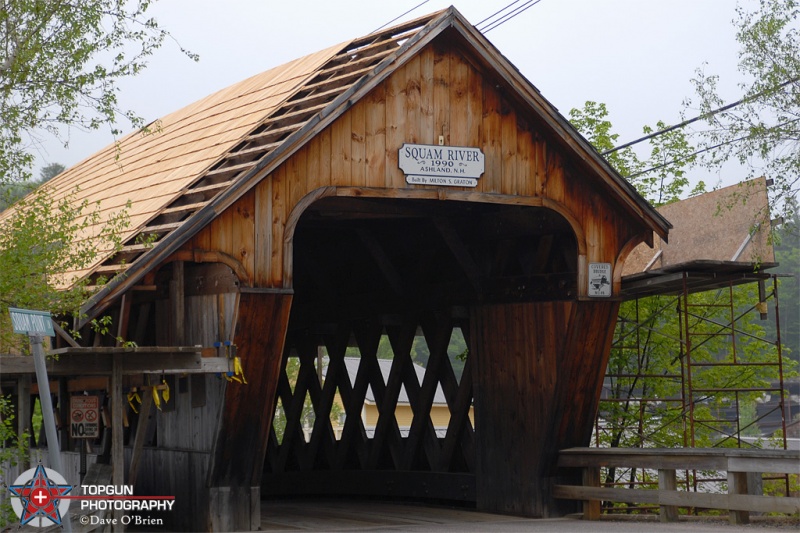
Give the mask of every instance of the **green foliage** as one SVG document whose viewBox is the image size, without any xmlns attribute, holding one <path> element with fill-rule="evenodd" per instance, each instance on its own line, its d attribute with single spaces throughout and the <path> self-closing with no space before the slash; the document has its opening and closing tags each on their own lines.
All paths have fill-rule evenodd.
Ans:
<svg viewBox="0 0 800 533">
<path fill-rule="evenodd" d="M 691 377 L 686 356 L 686 330 L 681 324 L 687 310 L 675 296 L 655 296 L 622 303 L 608 368 L 609 396 L 624 401 L 604 403 L 601 414 L 608 427 L 597 438 L 603 445 L 626 447 L 678 447 L 692 444 L 698 447 L 737 447 L 739 442 L 731 436 L 740 431 L 743 436 L 761 436 L 756 426 L 756 407 L 764 393 L 733 390 L 771 388 L 779 376 L 777 347 L 767 333 L 765 323 L 755 319 L 753 310 L 758 299 L 756 284 L 747 284 L 733 288 L 733 316 L 728 289 L 691 294 L 689 298 L 688 329 L 691 333 Z M 784 356 L 783 371 L 785 378 L 797 375 L 796 364 Z M 721 364 L 735 362 L 754 365 L 732 366 Z M 689 377 L 693 393 L 689 394 L 688 384 Z M 675 312 L 680 303 L 681 311 Z"/>
<path fill-rule="evenodd" d="M 37 142 L 41 133 L 46 132 L 60 138 L 64 125 L 96 130 L 106 124 L 115 136 L 119 133 L 115 125 L 119 118 L 126 118 L 135 127 L 143 126 L 143 120 L 130 110 L 121 109 L 118 105 L 119 81 L 124 78 L 135 75 L 145 68 L 147 59 L 170 36 L 148 13 L 152 0 L 85 0 L 78 2 L 42 0 L 3 0 L 0 12 L 0 183 L 27 181 L 33 159 L 29 147 Z M 195 55 L 183 50 L 185 54 L 196 60 Z"/>
<path fill-rule="evenodd" d="M 87 280 L 69 279 L 63 273 L 79 271 L 94 261 L 100 254 L 109 253 L 121 247 L 119 234 L 129 224 L 126 210 L 101 218 L 100 206 L 77 200 L 78 190 L 60 199 L 54 199 L 45 186 L 18 203 L 13 217 L 0 221 L 0 354 L 28 344 L 20 341 L 11 331 L 8 307 L 48 310 L 55 315 L 77 315 L 81 304 L 85 301 Z M 106 222 L 99 224 L 106 217 Z"/>
<path fill-rule="evenodd" d="M 59 163 L 52 163 L 47 165 L 40 170 L 40 176 L 39 183 L 41 184 L 45 183 L 51 179 L 55 177 L 66 170 L 65 166 Z"/>
<path fill-rule="evenodd" d="M 10 397 L 0 395 L 0 479 L 4 479 L 6 475 L 5 469 L 20 464 L 27 456 L 28 450 L 27 446 L 29 435 L 24 432 L 18 439 L 16 434 L 14 409 Z M 10 498 L 0 498 L 0 528 L 5 528 L 18 520 L 11 507 Z"/>
<path fill-rule="evenodd" d="M 629 147 L 609 152 L 618 145 L 619 134 L 612 132 L 613 127 L 608 118 L 609 112 L 605 104 L 587 101 L 582 109 L 574 109 L 570 111 L 570 122 L 601 154 L 606 153 L 605 158 L 615 169 L 633 185 L 639 193 L 654 205 L 658 206 L 677 201 L 688 193 L 693 195 L 705 192 L 705 185 L 700 181 L 693 190 L 687 191 L 689 184 L 686 172 L 696 161 L 695 150 L 683 130 L 677 129 L 650 139 L 650 153 L 648 159 L 642 159 Z M 659 120 L 655 127 L 643 126 L 643 133 L 647 135 L 667 128 L 666 124 Z"/>
<path fill-rule="evenodd" d="M 4 210 L 20 199 L 65 170 L 65 166 L 59 163 L 52 163 L 42 168 L 40 172 L 40 178 L 35 181 L 29 181 L 9 183 L 4 183 L 0 179 L 0 212 Z"/>
<path fill-rule="evenodd" d="M 800 305 L 797 304 L 800 300 L 800 213 L 797 209 L 796 200 L 789 200 L 793 204 L 790 208 L 791 215 L 776 232 L 776 241 L 774 246 L 776 261 L 781 264 L 777 271 L 790 276 L 778 278 L 780 282 L 779 289 L 782 339 L 789 352 L 789 356 L 800 363 Z"/>
<path fill-rule="evenodd" d="M 783 201 L 796 196 L 800 188 L 800 5 L 796 0 L 759 0 L 754 10 L 740 4 L 735 22 L 737 29 L 736 38 L 740 46 L 739 57 L 739 69 L 745 80 L 740 85 L 745 102 L 719 113 L 710 113 L 726 104 L 718 89 L 719 76 L 698 70 L 693 81 L 698 101 L 686 100 L 686 106 L 708 114 L 707 121 L 708 129 L 702 132 L 702 147 L 709 150 L 704 156 L 704 165 L 714 169 L 727 160 L 736 160 L 749 169 L 751 177 L 766 176 L 776 181 L 772 189 L 775 202 L 789 213 L 795 204 Z"/>
<path fill-rule="evenodd" d="M 751 312 L 758 301 L 757 286 L 750 284 L 735 288 L 732 294 L 724 290 L 692 294 L 689 299 L 689 316 L 676 296 L 655 296 L 622 303 L 607 371 L 606 396 L 612 400 L 601 402 L 599 430 L 595 436 L 600 447 L 734 447 L 739 445 L 737 435 L 761 437 L 757 424 L 757 402 L 763 399 L 763 392 L 749 392 L 745 389 L 771 388 L 778 378 L 779 370 L 775 363 L 778 359 L 777 346 L 763 339 L 775 339 L 771 325 L 754 319 Z M 690 191 L 686 172 L 695 162 L 695 149 L 680 129 L 650 139 L 650 157 L 645 161 L 629 148 L 610 152 L 604 157 L 652 203 L 660 206 L 704 191 L 702 182 Z M 605 105 L 587 101 L 584 109 L 570 112 L 572 124 L 603 154 L 618 145 L 618 135 L 614 133 Z M 610 468 L 605 471 L 606 481 L 612 483 L 650 482 L 649 473 L 638 469 L 621 470 Z M 691 373 L 687 363 L 685 322 L 688 317 L 688 330 L 692 332 Z M 783 364 L 784 378 L 796 375 L 795 364 L 784 356 Z M 645 135 L 667 126 L 660 122 L 654 128 L 644 127 Z M 738 367 L 721 364 L 735 361 L 756 365 Z M 798 250 L 790 238 L 783 240 L 791 250 Z M 789 295 L 790 307 L 796 308 L 797 297 Z"/>
</svg>

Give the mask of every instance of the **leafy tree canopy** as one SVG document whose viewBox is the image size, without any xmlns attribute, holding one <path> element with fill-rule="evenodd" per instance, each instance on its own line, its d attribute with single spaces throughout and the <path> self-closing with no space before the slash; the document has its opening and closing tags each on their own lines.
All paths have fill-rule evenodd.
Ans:
<svg viewBox="0 0 800 533">
<path fill-rule="evenodd" d="M 15 216 L 4 219 L 0 224 L 0 314 L 0 353 L 6 353 L 20 346 L 11 331 L 8 307 L 49 310 L 57 315 L 70 314 L 77 317 L 78 309 L 86 297 L 86 280 L 64 279 L 62 273 L 81 269 L 92 263 L 97 256 L 105 251 L 119 248 L 121 244 L 118 235 L 128 224 L 127 212 L 123 210 L 110 218 L 97 235 L 87 234 L 100 218 L 99 206 L 76 200 L 76 191 L 55 202 L 46 187 L 42 187 L 15 205 Z"/>
<path fill-rule="evenodd" d="M 740 46 L 739 69 L 746 79 L 740 85 L 744 101 L 722 112 L 710 113 L 729 104 L 720 94 L 718 87 L 719 76 L 707 74 L 699 69 L 693 82 L 697 95 L 696 101 L 686 100 L 687 107 L 698 108 L 701 113 L 708 113 L 707 121 L 708 127 L 702 134 L 701 148 L 708 150 L 704 155 L 704 164 L 713 169 L 728 160 L 737 160 L 750 169 L 751 177 L 765 176 L 776 181 L 773 189 L 777 204 L 789 214 L 794 204 L 783 200 L 796 196 L 800 187 L 800 3 L 796 0 L 759 0 L 753 10 L 754 2 L 739 5 L 734 23 L 737 28 L 736 38 Z"/>
<path fill-rule="evenodd" d="M 114 125 L 123 116 L 135 126 L 142 126 L 142 121 L 133 111 L 120 109 L 117 99 L 120 79 L 137 74 L 145 67 L 147 58 L 162 45 L 169 34 L 147 15 L 152 0 L 0 0 L 0 184 L 29 179 L 33 158 L 31 150 L 44 132 L 60 137 L 63 126 L 96 129 L 107 124 L 114 135 L 119 133 Z M 196 56 L 184 50 L 192 59 Z"/>
<path fill-rule="evenodd" d="M 653 204 L 657 206 L 677 201 L 688 192 L 693 195 L 705 192 L 705 184 L 701 181 L 690 191 L 686 191 L 690 184 L 686 172 L 696 161 L 695 149 L 689 141 L 687 135 L 683 130 L 677 129 L 650 139 L 650 154 L 648 159 L 642 159 L 630 147 L 612 151 L 617 146 L 619 135 L 613 132 L 612 124 L 608 118 L 609 113 L 605 104 L 591 101 L 587 101 L 582 109 L 572 109 L 569 114 L 571 123 L 606 159 L 620 174 L 631 182 L 640 194 Z M 649 126 L 642 127 L 645 134 L 665 129 L 666 125 L 660 120 L 654 128 Z"/>
<path fill-rule="evenodd" d="M 24 182 L 2 183 L 0 180 L 0 212 L 1 212 L 26 195 L 41 185 L 45 183 L 64 171 L 66 167 L 59 163 L 51 163 L 41 169 L 39 180 Z"/>
<path fill-rule="evenodd" d="M 40 178 L 39 182 L 44 183 L 55 177 L 67 169 L 65 166 L 59 163 L 51 163 L 42 168 L 40 172 Z"/>
</svg>

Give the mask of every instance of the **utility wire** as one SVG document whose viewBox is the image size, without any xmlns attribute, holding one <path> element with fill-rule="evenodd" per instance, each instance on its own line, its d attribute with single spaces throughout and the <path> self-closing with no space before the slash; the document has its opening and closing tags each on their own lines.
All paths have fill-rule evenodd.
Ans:
<svg viewBox="0 0 800 533">
<path fill-rule="evenodd" d="M 756 135 L 752 133 L 733 139 L 708 147 L 704 148 L 693 153 L 682 157 L 677 158 L 642 171 L 637 172 L 626 176 L 626 179 L 630 179 L 668 166 L 709 151 L 753 137 Z M 800 121 L 800 118 L 790 120 L 780 123 L 768 128 L 768 131 Z"/>
<path fill-rule="evenodd" d="M 602 152 L 601 155 L 605 156 L 612 153 L 677 129 L 679 129 L 698 121 L 708 118 L 742 104 L 756 99 L 771 92 L 776 91 L 790 84 L 800 81 L 800 76 L 785 82 L 773 88 L 766 89 L 754 95 L 746 97 L 732 103 L 684 121 L 680 123 L 652 133 L 637 139 Z"/>
<path fill-rule="evenodd" d="M 498 27 L 512 19 L 528 9 L 538 4 L 542 0 L 528 0 L 526 3 L 520 6 L 496 20 L 478 29 L 484 34 Z M 503 9 L 506 9 L 517 2 L 515 2 Z"/>
<path fill-rule="evenodd" d="M 489 16 L 481 21 L 475 24 L 476 29 L 483 24 L 514 5 L 518 3 L 523 0 L 515 0 L 515 1 L 507 5 Z"/>
<path fill-rule="evenodd" d="M 398 16 L 376 29 L 369 34 L 375 33 L 401 18 L 417 9 L 431 0 L 425 0 L 420 3 L 407 11 Z"/>
</svg>

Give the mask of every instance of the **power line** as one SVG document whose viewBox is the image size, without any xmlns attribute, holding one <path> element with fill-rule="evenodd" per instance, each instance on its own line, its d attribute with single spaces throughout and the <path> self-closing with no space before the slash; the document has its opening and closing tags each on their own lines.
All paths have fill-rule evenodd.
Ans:
<svg viewBox="0 0 800 533">
<path fill-rule="evenodd" d="M 369 33 L 372 34 L 382 29 L 401 18 L 417 9 L 431 0 L 424 0 L 424 1 L 398 16 L 376 29 Z"/>
<path fill-rule="evenodd" d="M 528 0 L 527 2 L 494 21 L 487 24 L 481 28 L 477 28 L 484 34 L 498 27 L 512 19 L 528 9 L 538 4 L 542 0 Z M 514 2 L 499 11 L 501 12 L 517 3 L 518 2 Z"/>
<path fill-rule="evenodd" d="M 691 154 L 681 157 L 676 158 L 667 162 L 657 165 L 648 169 L 625 176 L 628 180 L 639 176 L 671 165 L 685 160 L 700 154 L 731 144 L 754 137 L 755 133 L 750 133 L 750 134 L 716 144 L 696 151 Z M 780 123 L 768 128 L 769 131 L 800 121 L 800 118 L 790 120 Z"/>
<path fill-rule="evenodd" d="M 504 11 L 514 5 L 518 3 L 523 0 L 516 0 L 510 4 L 507 5 L 489 16 L 481 21 L 475 24 L 476 29 L 477 28 L 485 22 L 489 21 L 491 19 Z"/>
<path fill-rule="evenodd" d="M 764 90 L 751 96 L 744 97 L 739 100 L 732 103 L 684 121 L 680 123 L 655 132 L 605 151 L 600 154 L 604 156 L 639 143 L 664 134 L 674 130 L 682 128 L 700 120 L 706 119 L 737 106 L 756 99 L 764 95 L 780 89 L 790 84 L 800 81 L 800 77 L 796 77 L 785 82 L 775 87 Z"/>
</svg>

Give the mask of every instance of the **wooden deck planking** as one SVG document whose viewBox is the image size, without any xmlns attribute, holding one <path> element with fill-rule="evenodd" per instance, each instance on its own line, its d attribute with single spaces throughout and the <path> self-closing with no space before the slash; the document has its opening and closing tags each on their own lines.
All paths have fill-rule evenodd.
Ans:
<svg viewBox="0 0 800 533">
<path fill-rule="evenodd" d="M 482 513 L 467 509 L 430 506 L 419 504 L 390 503 L 374 501 L 301 500 L 303 501 L 261 501 L 261 531 L 344 531 L 381 529 L 388 528 L 399 530 L 428 526 L 451 526 L 455 528 L 464 523 L 485 523 L 490 530 L 492 524 L 518 522 L 518 517 L 505 516 Z"/>
</svg>

